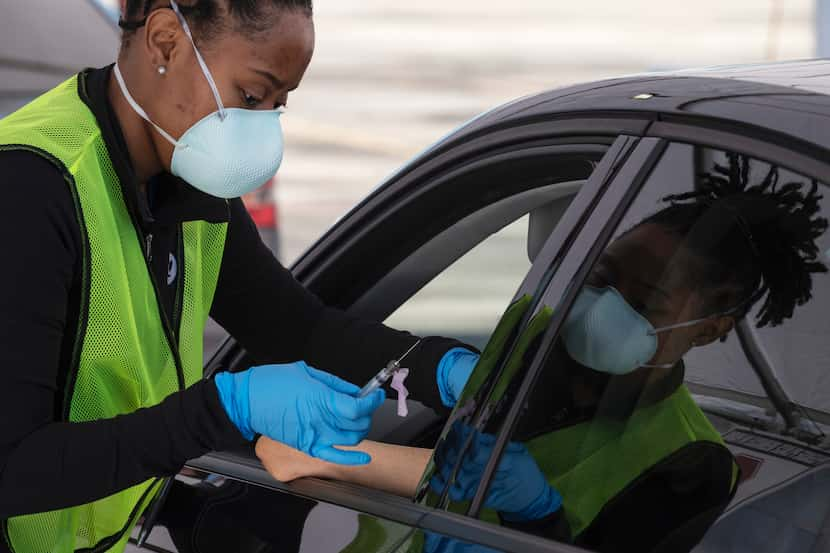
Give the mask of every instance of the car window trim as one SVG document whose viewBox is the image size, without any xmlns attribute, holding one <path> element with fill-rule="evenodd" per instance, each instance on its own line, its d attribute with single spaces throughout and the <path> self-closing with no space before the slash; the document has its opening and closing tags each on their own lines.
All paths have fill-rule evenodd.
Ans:
<svg viewBox="0 0 830 553">
<path fill-rule="evenodd" d="M 513 301 L 526 294 L 536 298 L 542 287 L 547 286 L 552 269 L 556 266 L 559 259 L 565 255 L 589 219 L 600 200 L 604 191 L 637 145 L 640 138 L 628 135 L 620 135 L 606 152 L 572 202 L 536 257 Z"/>
<path fill-rule="evenodd" d="M 668 145 L 668 141 L 660 138 L 645 138 L 639 140 L 630 154 L 609 180 L 597 204 L 577 236 L 564 252 L 565 256 L 580 256 L 581 260 L 576 269 L 567 274 L 556 270 L 560 266 L 557 260 L 550 257 L 551 252 L 547 243 L 540 255 L 540 262 L 548 265 L 553 272 L 543 294 L 538 294 L 537 305 L 527 311 L 531 313 L 542 304 L 542 298 L 560 297 L 559 309 L 555 310 L 536 353 L 505 416 L 474 497 L 466 514 L 475 519 L 483 509 L 489 488 L 503 453 L 523 412 L 523 406 L 549 356 L 551 348 L 565 319 L 591 269 L 600 256 L 618 226 Z M 604 175 L 600 172 L 595 180 L 593 174 L 589 182 L 601 179 Z M 574 253 L 578 250 L 588 251 L 585 255 Z M 604 157 L 600 165 L 607 161 Z"/>
<path fill-rule="evenodd" d="M 647 129 L 645 136 L 663 138 L 672 142 L 684 143 L 696 146 L 740 153 L 759 160 L 772 163 L 781 167 L 830 185 L 830 164 L 824 160 L 830 159 L 830 152 L 825 152 L 822 158 L 810 153 L 768 142 L 746 133 L 675 122 L 657 121 Z"/>
<path fill-rule="evenodd" d="M 530 553 L 586 553 L 583 549 L 549 540 L 454 513 L 437 510 L 388 493 L 362 486 L 313 478 L 303 478 L 290 483 L 282 483 L 271 477 L 258 461 L 243 454 L 222 452 L 209 454 L 187 462 L 186 467 L 200 471 L 220 475 L 250 485 L 254 485 L 280 493 L 285 493 L 341 507 L 416 529 L 438 533 L 456 539 L 505 551 L 520 551 Z"/>
</svg>

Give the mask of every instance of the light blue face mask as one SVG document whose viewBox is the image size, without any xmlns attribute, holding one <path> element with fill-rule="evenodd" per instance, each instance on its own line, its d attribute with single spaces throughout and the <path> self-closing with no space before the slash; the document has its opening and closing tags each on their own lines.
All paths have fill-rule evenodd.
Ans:
<svg viewBox="0 0 830 553">
<path fill-rule="evenodd" d="M 656 353 L 658 345 L 657 333 L 673 329 L 690 326 L 718 315 L 698 319 L 655 329 L 651 323 L 631 306 L 614 287 L 597 288 L 586 285 L 577 298 L 562 328 L 562 335 L 565 347 L 570 357 L 579 363 L 594 370 L 615 375 L 624 375 L 640 367 L 669 368 L 675 364 L 653 365 L 646 364 Z"/>
<path fill-rule="evenodd" d="M 281 110 L 252 110 L 236 108 L 225 108 L 214 80 L 204 60 L 196 47 L 190 30 L 175 1 L 171 0 L 171 5 L 193 47 L 197 60 L 214 96 L 218 109 L 193 125 L 177 140 L 150 119 L 146 113 L 129 93 L 118 64 L 114 67 L 114 74 L 125 98 L 137 114 L 152 125 L 174 148 L 171 166 L 171 173 L 181 178 L 194 187 L 210 195 L 222 198 L 236 198 L 254 190 L 274 177 L 281 164 L 284 145 L 280 120 Z"/>
</svg>

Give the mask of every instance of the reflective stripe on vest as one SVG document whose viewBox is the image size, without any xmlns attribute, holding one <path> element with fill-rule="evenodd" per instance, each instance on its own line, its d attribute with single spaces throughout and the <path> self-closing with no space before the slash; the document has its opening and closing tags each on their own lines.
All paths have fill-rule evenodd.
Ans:
<svg viewBox="0 0 830 553">
<path fill-rule="evenodd" d="M 79 95 L 79 78 L 75 76 L 0 122 L 0 150 L 28 150 L 43 156 L 62 171 L 75 200 L 76 213 L 84 246 L 81 313 L 73 360 L 65 392 L 63 420 L 79 422 L 110 418 L 157 404 L 180 388 L 175 351 L 168 341 L 154 286 L 139 236 L 123 198 L 121 187 L 96 120 Z M 78 550 L 123 552 L 131 528 L 158 489 L 157 478 L 88 504 L 66 509 L 11 518 L 4 525 L 5 537 L 15 553 L 68 553 Z M 184 257 L 183 292 L 175 304 L 180 307 L 178 352 L 184 386 L 195 384 L 202 377 L 203 331 L 215 290 L 224 247 L 227 225 L 199 221 L 182 223 L 182 246 Z"/>
</svg>

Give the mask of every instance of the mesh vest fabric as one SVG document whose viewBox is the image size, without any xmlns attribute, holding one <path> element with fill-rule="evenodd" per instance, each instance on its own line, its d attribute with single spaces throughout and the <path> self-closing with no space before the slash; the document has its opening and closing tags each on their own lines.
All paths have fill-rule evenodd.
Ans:
<svg viewBox="0 0 830 553">
<path fill-rule="evenodd" d="M 683 447 L 696 442 L 707 441 L 726 447 L 721 437 L 695 403 L 686 387 L 681 385 L 672 395 L 655 404 L 639 408 L 626 420 L 620 421 L 599 417 L 587 422 L 544 435 L 527 443 L 527 447 L 551 485 L 561 493 L 566 516 L 573 536 L 578 536 L 587 529 L 605 505 L 639 477 Z M 733 466 L 733 487 L 738 467 Z"/>
<path fill-rule="evenodd" d="M 75 342 L 74 365 L 70 369 L 61 420 L 80 422 L 110 418 L 160 403 L 164 398 L 180 389 L 175 352 L 167 340 L 154 284 L 146 263 L 140 237 L 124 200 L 122 190 L 96 119 L 79 96 L 79 78 L 75 76 L 0 122 L 0 150 L 26 150 L 42 155 L 62 171 L 74 198 L 84 249 L 81 318 Z M 155 478 L 89 504 L 56 511 L 10 518 L 4 525 L 5 537 L 15 553 L 66 553 L 74 551 L 123 551 L 131 528 L 160 486 Z M 215 290 L 224 247 L 227 225 L 197 221 L 182 223 L 183 289 L 175 304 L 180 311 L 177 348 L 185 387 L 194 384 L 202 377 L 203 331 Z"/>
</svg>

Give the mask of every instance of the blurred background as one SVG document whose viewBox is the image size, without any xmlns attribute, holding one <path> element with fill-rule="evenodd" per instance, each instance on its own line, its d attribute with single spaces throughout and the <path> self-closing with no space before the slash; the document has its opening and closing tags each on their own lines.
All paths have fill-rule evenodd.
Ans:
<svg viewBox="0 0 830 553">
<path fill-rule="evenodd" d="M 282 259 L 290 262 L 318 235 L 385 176 L 429 144 L 482 111 L 521 96 L 564 85 L 632 73 L 704 65 L 812 57 L 815 51 L 814 0 L 711 0 L 660 2 L 645 0 L 586 0 L 575 2 L 548 0 L 396 0 L 320 0 L 316 1 L 317 52 L 302 87 L 292 97 L 284 120 L 288 146 L 277 194 L 281 212 Z"/>
<path fill-rule="evenodd" d="M 422 149 L 476 114 L 515 98 L 554 87 L 637 72 L 704 65 L 812 57 L 816 47 L 813 0 L 701 0 L 694 2 L 587 0 L 576 2 L 548 0 L 394 0 L 318 0 L 315 4 L 318 49 L 302 87 L 292 95 L 284 121 L 288 147 L 276 192 L 280 213 L 281 257 L 287 263 L 296 258 L 315 238 L 382 179 Z"/>
<path fill-rule="evenodd" d="M 573 83 L 638 72 L 707 65 L 815 57 L 823 40 L 817 34 L 827 0 L 712 0 L 657 2 L 646 0 L 584 0 L 577 2 L 546 0 L 396 0 L 316 0 L 317 51 L 304 83 L 291 97 L 283 120 L 287 139 L 285 160 L 276 184 L 247 201 L 268 242 L 288 265 L 354 203 L 412 156 L 476 114 L 517 97 Z M 105 64 L 114 57 L 117 46 L 117 0 L 0 0 L 0 87 L 13 88 L 15 66 L 42 73 L 41 78 L 14 94 L 0 92 L 0 116 L 83 66 Z M 27 32 L 27 47 L 8 45 L 8 38 Z M 97 8 L 109 19 L 110 29 L 104 29 Z"/>
</svg>

